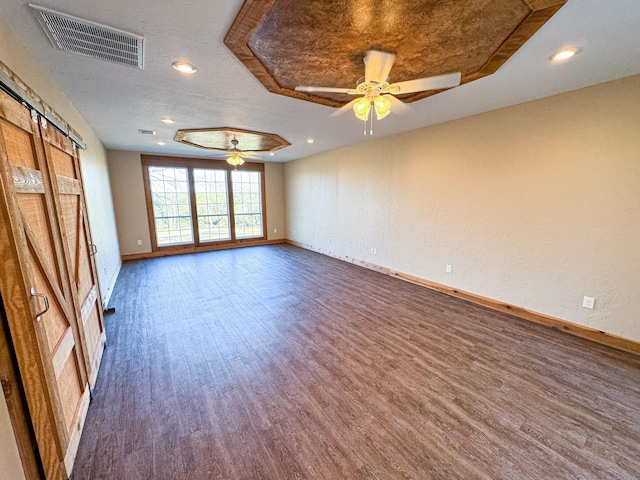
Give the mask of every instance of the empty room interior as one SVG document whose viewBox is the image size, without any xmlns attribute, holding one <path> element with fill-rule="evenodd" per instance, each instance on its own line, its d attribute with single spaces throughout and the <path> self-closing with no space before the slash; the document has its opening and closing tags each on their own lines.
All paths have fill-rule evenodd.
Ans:
<svg viewBox="0 0 640 480">
<path fill-rule="evenodd" d="M 640 477 L 640 36 L 640 3 L 636 0 L 415 0 L 397 1 L 193 0 L 188 2 L 0 0 L 0 476 L 3 480 L 178 479 L 635 479 Z"/>
</svg>

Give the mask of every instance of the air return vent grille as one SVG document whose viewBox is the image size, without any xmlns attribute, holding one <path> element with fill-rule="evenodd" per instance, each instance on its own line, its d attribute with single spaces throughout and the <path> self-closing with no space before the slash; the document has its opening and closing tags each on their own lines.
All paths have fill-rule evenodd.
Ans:
<svg viewBox="0 0 640 480">
<path fill-rule="evenodd" d="M 91 57 L 143 69 L 143 37 L 106 26 L 34 5 L 30 5 L 53 45 L 59 49 Z"/>
</svg>

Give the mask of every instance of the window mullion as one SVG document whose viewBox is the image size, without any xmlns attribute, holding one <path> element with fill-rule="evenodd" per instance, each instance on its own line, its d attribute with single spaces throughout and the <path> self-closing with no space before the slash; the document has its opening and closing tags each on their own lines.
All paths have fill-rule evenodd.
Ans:
<svg viewBox="0 0 640 480">
<path fill-rule="evenodd" d="M 265 177 L 264 172 L 260 172 L 260 210 L 262 226 L 262 235 L 265 240 L 267 239 L 267 229 L 266 206 L 265 204 L 266 200 L 266 194 Z"/>
<path fill-rule="evenodd" d="M 233 199 L 232 170 L 228 169 L 226 177 L 227 179 L 227 185 L 229 204 L 229 215 L 231 238 L 232 241 L 236 241 L 235 216 L 235 212 L 234 203 Z"/>
<path fill-rule="evenodd" d="M 192 221 L 192 225 L 194 237 L 194 245 L 199 247 L 200 243 L 199 224 L 198 225 L 197 208 L 196 201 L 195 184 L 193 172 L 193 168 L 189 167 L 187 168 L 188 176 L 188 181 L 190 201 L 190 208 Z"/>
</svg>

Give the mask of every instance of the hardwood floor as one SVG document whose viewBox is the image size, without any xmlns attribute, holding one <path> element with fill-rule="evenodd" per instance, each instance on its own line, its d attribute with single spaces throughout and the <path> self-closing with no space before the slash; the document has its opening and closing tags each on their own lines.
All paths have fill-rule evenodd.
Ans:
<svg viewBox="0 0 640 480">
<path fill-rule="evenodd" d="M 72 479 L 399 479 L 638 479 L 640 470 L 640 358 L 343 262 L 291 246 L 275 245 L 135 261 L 124 264 L 111 303 L 117 313 L 106 317 L 107 344 Z"/>
</svg>

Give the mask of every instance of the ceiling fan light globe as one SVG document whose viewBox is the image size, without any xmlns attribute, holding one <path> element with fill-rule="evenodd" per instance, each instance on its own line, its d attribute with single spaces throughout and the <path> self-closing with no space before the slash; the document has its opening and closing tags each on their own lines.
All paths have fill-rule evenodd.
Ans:
<svg viewBox="0 0 640 480">
<path fill-rule="evenodd" d="M 365 96 L 356 101 L 353 106 L 353 110 L 357 118 L 362 119 L 360 120 L 366 121 L 369 115 L 369 111 L 371 107 L 371 103 Z"/>
<path fill-rule="evenodd" d="M 374 103 L 374 107 L 376 112 L 376 116 L 379 121 L 384 118 L 390 113 L 391 109 L 391 100 L 385 95 L 381 95 L 376 98 Z"/>
<path fill-rule="evenodd" d="M 239 166 L 244 164 L 245 163 L 241 156 L 237 153 L 233 153 L 232 155 L 228 157 L 226 161 L 231 165 L 235 166 Z"/>
</svg>

